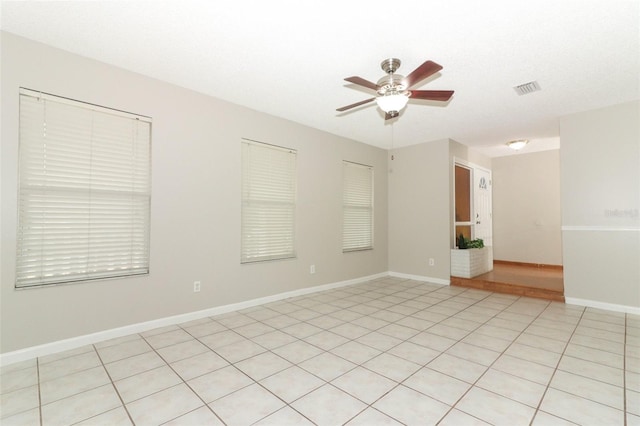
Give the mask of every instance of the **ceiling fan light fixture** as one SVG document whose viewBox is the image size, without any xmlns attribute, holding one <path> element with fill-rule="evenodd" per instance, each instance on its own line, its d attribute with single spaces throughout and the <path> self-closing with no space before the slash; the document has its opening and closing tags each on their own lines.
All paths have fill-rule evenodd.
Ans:
<svg viewBox="0 0 640 426">
<path fill-rule="evenodd" d="M 396 93 L 387 94 L 382 96 L 378 96 L 376 99 L 378 106 L 386 113 L 398 112 L 402 110 L 406 105 L 409 98 L 407 92 L 401 93 L 396 92 Z"/>
<path fill-rule="evenodd" d="M 400 65 L 400 59 L 391 58 L 381 62 L 381 67 L 386 74 L 375 83 L 358 76 L 346 77 L 345 81 L 377 92 L 377 96 L 335 109 L 340 113 L 374 101 L 385 114 L 385 121 L 397 117 L 400 111 L 404 109 L 408 102 L 409 98 L 442 102 L 448 102 L 455 92 L 451 90 L 412 90 L 412 87 L 441 70 L 442 66 L 428 60 L 412 71 L 407 77 L 395 73 Z"/>
<path fill-rule="evenodd" d="M 520 139 L 518 140 L 514 140 L 507 142 L 507 146 L 512 149 L 517 151 L 518 150 L 522 149 L 526 144 L 527 146 L 528 140 L 526 139 Z"/>
</svg>

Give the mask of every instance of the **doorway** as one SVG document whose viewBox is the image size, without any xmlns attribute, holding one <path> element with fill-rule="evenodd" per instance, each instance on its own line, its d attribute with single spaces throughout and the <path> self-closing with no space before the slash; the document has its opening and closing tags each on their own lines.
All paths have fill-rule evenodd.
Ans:
<svg viewBox="0 0 640 426">
<path fill-rule="evenodd" d="M 454 164 L 454 240 L 457 248 L 460 235 L 469 240 L 482 239 L 485 246 L 492 247 L 492 206 L 491 183 L 491 171 L 470 163 L 464 163 L 457 161 Z"/>
<path fill-rule="evenodd" d="M 563 276 L 562 266 L 535 264 L 493 259 L 494 240 L 492 171 L 458 159 L 454 161 L 454 228 L 455 235 L 453 247 L 457 247 L 460 234 L 469 239 L 481 239 L 491 252 L 491 268 L 490 272 L 468 275 L 460 275 L 452 268 L 451 284 L 499 292 L 543 298 L 549 300 L 564 301 Z M 505 191 L 505 187 L 511 188 L 511 179 L 501 186 L 501 196 Z M 519 191 L 524 185 L 514 188 L 518 196 L 522 195 Z M 502 206 L 503 197 L 498 200 L 498 206 Z M 505 167 L 496 175 L 503 176 Z M 452 250 L 452 266 L 454 255 L 456 250 Z M 523 178 L 520 173 L 513 178 Z M 525 206 L 525 201 L 516 202 Z M 509 196 L 514 197 L 510 191 Z M 497 229 L 503 229 L 502 225 Z"/>
</svg>

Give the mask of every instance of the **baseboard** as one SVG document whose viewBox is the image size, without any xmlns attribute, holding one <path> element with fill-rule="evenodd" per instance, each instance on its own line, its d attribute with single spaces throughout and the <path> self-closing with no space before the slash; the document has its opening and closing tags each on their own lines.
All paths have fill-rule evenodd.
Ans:
<svg viewBox="0 0 640 426">
<path fill-rule="evenodd" d="M 532 263 L 512 261 L 500 260 L 494 259 L 493 261 L 494 265 L 497 264 L 513 266 L 519 266 L 537 268 L 544 269 L 563 270 L 563 265 L 542 264 L 536 263 Z"/>
<path fill-rule="evenodd" d="M 628 313 L 638 315 L 640 315 L 640 307 L 629 306 L 625 305 L 614 304 L 590 300 L 569 297 L 565 297 L 565 303 L 575 305 L 595 308 L 605 310 L 611 311 Z"/>
<path fill-rule="evenodd" d="M 393 277 L 410 279 L 418 281 L 425 281 L 431 283 L 443 285 L 450 285 L 450 280 L 447 280 L 438 278 L 423 276 L 408 274 L 389 271 L 388 275 Z"/>
<path fill-rule="evenodd" d="M 285 299 L 357 284 L 390 275 L 388 271 L 363 277 L 290 291 L 278 294 L 236 303 L 149 321 L 75 337 L 0 354 L 0 366 L 3 366 L 76 348 L 87 345 L 111 339 L 148 331 L 153 329 L 182 323 L 203 318 L 240 310 Z"/>
</svg>

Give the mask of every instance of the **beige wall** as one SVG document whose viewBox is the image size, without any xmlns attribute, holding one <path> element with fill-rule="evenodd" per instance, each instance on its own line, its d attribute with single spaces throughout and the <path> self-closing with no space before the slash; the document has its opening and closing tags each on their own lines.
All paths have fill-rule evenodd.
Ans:
<svg viewBox="0 0 640 426">
<path fill-rule="evenodd" d="M 299 125 L 42 45 L 2 32 L 2 122 L 1 169 L 2 173 L 0 309 L 1 319 L 1 353 L 127 325 L 210 308 L 318 285 L 353 279 L 387 271 L 387 162 L 386 151 Z M 151 218 L 151 272 L 149 276 L 16 291 L 14 287 L 18 140 L 18 90 L 20 86 L 153 117 L 152 209 Z M 246 265 L 240 265 L 240 141 L 243 137 L 298 149 L 297 259 Z M 375 250 L 343 254 L 341 249 L 342 187 L 342 159 L 374 166 L 375 180 Z M 202 292 L 192 293 L 193 280 L 202 281 Z M 309 275 L 310 264 L 316 264 L 316 275 Z"/>
<path fill-rule="evenodd" d="M 450 192 L 447 178 L 451 170 L 449 155 L 449 140 L 445 139 L 394 150 L 394 160 L 389 160 L 389 269 L 394 272 L 433 278 L 449 282 L 450 276 L 450 263 L 449 240 L 450 212 L 449 208 Z M 429 266 L 429 258 L 434 258 L 434 266 Z"/>
<path fill-rule="evenodd" d="M 491 163 L 454 141 L 441 140 L 395 150 L 392 162 L 385 151 L 267 115 L 10 35 L 2 32 L 1 161 L 0 353 L 127 325 L 315 286 L 391 271 L 449 281 L 451 228 L 451 194 L 452 158 L 456 156 L 490 169 Z M 153 179 L 151 237 L 151 272 L 150 276 L 17 291 L 14 287 L 18 135 L 18 88 L 22 86 L 153 117 Z M 564 117 L 561 122 L 562 151 L 560 155 L 563 223 L 563 262 L 565 266 L 565 293 L 567 297 L 640 307 L 640 218 L 612 216 L 610 211 L 638 211 L 640 196 L 640 153 L 638 129 L 638 102 Z M 244 137 L 298 149 L 297 259 L 240 266 L 240 139 Z M 341 160 L 373 165 L 375 176 L 375 250 L 343 254 L 341 250 Z M 202 281 L 202 292 L 192 293 L 193 280 Z M 309 264 L 316 264 L 316 275 L 309 275 Z M 429 257 L 435 260 L 435 266 L 428 266 Z"/>
<path fill-rule="evenodd" d="M 636 101 L 562 117 L 560 121 L 561 151 L 560 155 L 561 177 L 563 253 L 565 292 L 566 300 L 579 299 L 640 308 L 640 102 Z"/>
<path fill-rule="evenodd" d="M 495 158 L 492 161 L 493 201 L 493 247 L 494 259 L 509 261 L 555 265 L 562 265 L 561 205 L 560 192 L 560 150 L 551 150 L 541 152 L 525 153 Z"/>
<path fill-rule="evenodd" d="M 487 169 L 491 169 L 491 159 L 449 138 L 394 150 L 394 160 L 389 160 L 389 269 L 393 272 L 429 278 L 441 283 L 450 281 L 450 249 L 454 247 L 453 216 L 454 199 L 452 189 L 455 158 Z M 434 258 L 434 265 L 430 266 L 428 261 Z"/>
</svg>

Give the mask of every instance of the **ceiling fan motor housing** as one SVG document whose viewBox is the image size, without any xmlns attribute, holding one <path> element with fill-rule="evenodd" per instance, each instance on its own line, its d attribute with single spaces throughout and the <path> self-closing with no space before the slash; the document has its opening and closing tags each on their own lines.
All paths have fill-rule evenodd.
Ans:
<svg viewBox="0 0 640 426">
<path fill-rule="evenodd" d="M 377 91 L 379 95 L 397 94 L 405 91 L 407 87 L 405 77 L 399 74 L 389 74 L 379 79 L 377 83 L 378 89 Z"/>
<path fill-rule="evenodd" d="M 387 75 L 386 75 L 379 79 L 377 83 L 378 88 L 377 93 L 382 96 L 389 95 L 401 94 L 406 90 L 407 86 L 405 77 L 399 74 L 394 74 L 401 65 L 401 61 L 396 58 L 390 58 L 381 62 L 380 66 Z"/>
<path fill-rule="evenodd" d="M 393 74 L 400 67 L 401 63 L 400 59 L 394 58 L 390 58 L 383 61 L 382 61 L 380 65 L 384 72 L 388 74 Z"/>
</svg>

